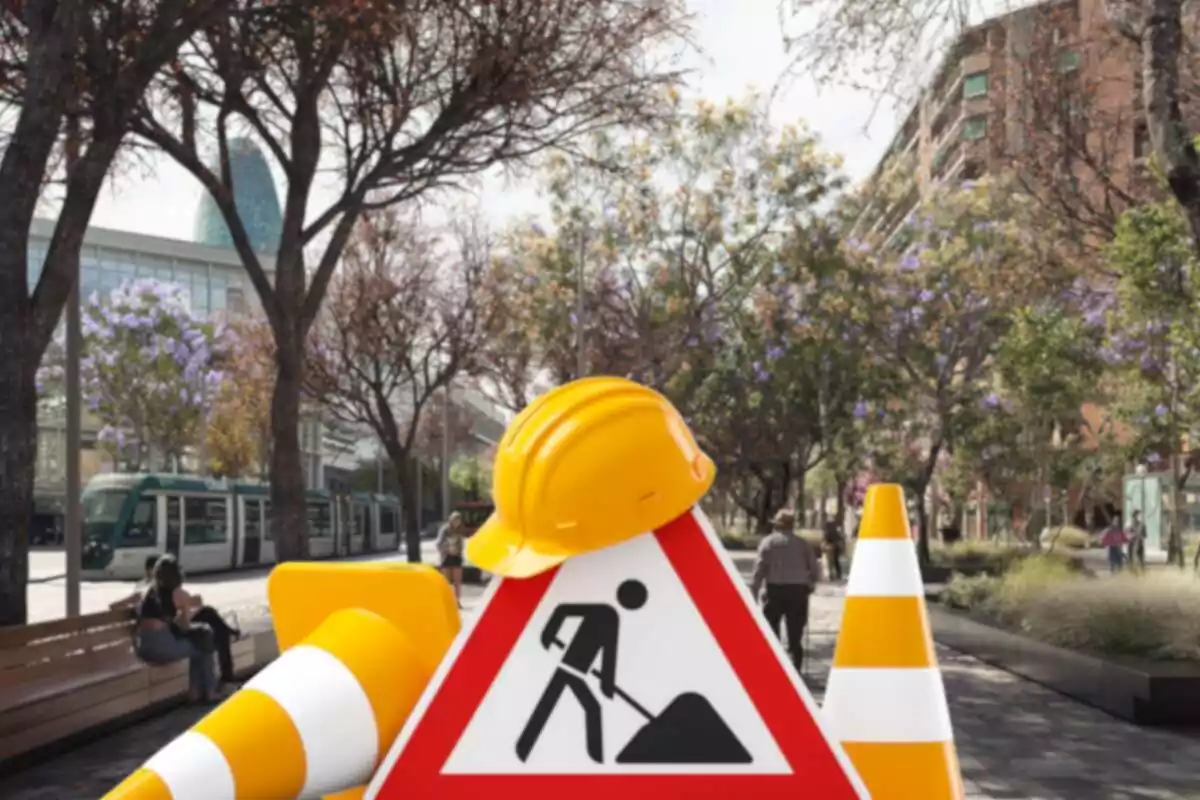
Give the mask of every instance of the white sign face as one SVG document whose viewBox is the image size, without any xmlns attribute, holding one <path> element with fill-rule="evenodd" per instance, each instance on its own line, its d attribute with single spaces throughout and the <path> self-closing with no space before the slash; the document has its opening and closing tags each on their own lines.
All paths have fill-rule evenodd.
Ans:
<svg viewBox="0 0 1200 800">
<path fill-rule="evenodd" d="M 442 769 L 445 775 L 566 774 L 670 774 L 773 775 L 793 772 L 653 534 L 647 534 L 607 549 L 571 559 L 563 564 Z"/>
</svg>

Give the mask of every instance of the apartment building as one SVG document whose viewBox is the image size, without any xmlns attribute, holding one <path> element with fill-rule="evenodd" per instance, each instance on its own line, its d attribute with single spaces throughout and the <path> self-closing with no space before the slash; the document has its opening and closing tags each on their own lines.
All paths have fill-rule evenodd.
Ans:
<svg viewBox="0 0 1200 800">
<path fill-rule="evenodd" d="M 1121 182 L 1137 179 L 1131 169 L 1146 150 L 1145 127 L 1137 122 L 1140 99 L 1140 65 L 1135 51 L 1109 28 L 1098 0 L 1051 0 L 991 19 L 963 31 L 950 48 L 933 78 L 919 93 L 875 171 L 872 180 L 890 187 L 869 205 L 856 226 L 856 235 L 894 234 L 910 211 L 939 185 L 967 181 L 1010 170 L 1023 170 L 1035 176 L 1055 174 L 1082 199 L 1098 190 L 1092 177 L 1100 151 L 1105 169 L 1118 173 Z"/>
</svg>

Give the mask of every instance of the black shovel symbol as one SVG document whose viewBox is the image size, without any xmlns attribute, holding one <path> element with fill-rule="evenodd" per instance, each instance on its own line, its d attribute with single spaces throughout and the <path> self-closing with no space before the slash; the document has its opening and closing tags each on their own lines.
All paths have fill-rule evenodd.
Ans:
<svg viewBox="0 0 1200 800">
<path fill-rule="evenodd" d="M 705 697 L 695 692 L 685 692 L 674 698 L 657 716 L 619 687 L 615 687 L 615 694 L 647 721 L 616 756 L 617 764 L 748 764 L 754 762 L 750 754 Z M 591 676 L 600 677 L 599 670 L 591 670 Z M 562 643 L 555 639 L 554 645 L 565 649 Z"/>
</svg>

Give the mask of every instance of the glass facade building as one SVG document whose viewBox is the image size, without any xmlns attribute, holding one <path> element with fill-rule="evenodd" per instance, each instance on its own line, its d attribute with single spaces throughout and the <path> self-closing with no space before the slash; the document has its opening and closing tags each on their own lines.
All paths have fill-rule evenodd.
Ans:
<svg viewBox="0 0 1200 800">
<path fill-rule="evenodd" d="M 262 152 L 254 142 L 245 138 L 237 138 L 230 141 L 229 146 L 235 204 L 256 252 L 274 255 L 278 247 L 282 227 L 281 209 L 273 177 L 268 163 Z M 232 239 L 224 219 L 214 200 L 207 192 L 203 192 L 196 213 L 194 238 L 197 242 L 216 247 L 233 249 Z"/>
<path fill-rule="evenodd" d="M 193 314 L 207 318 L 257 313 L 258 306 L 254 292 L 235 252 L 189 242 L 93 227 L 88 230 L 81 251 L 81 296 L 85 301 L 95 293 L 103 297 L 129 279 L 150 278 L 180 286 L 187 295 Z M 65 486 L 65 421 L 60 407 L 44 409 L 39 419 L 39 447 L 35 475 L 38 515 L 33 533 L 37 537 L 39 524 L 44 528 L 61 527 L 61 512 Z M 31 292 L 40 274 L 55 221 L 39 219 L 31 227 L 28 249 L 28 274 Z M 82 432 L 81 472 L 84 480 L 109 468 L 102 453 L 96 448 L 95 435 L 100 426 L 85 411 Z M 265 258 L 264 266 L 273 272 L 273 259 Z"/>
</svg>

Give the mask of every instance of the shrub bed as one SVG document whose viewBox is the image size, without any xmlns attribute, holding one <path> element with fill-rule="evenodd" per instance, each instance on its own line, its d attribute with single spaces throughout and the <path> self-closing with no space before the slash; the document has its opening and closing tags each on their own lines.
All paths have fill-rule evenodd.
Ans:
<svg viewBox="0 0 1200 800">
<path fill-rule="evenodd" d="M 1104 579 L 1088 578 L 1070 559 L 1052 554 L 1023 558 L 1002 576 L 955 576 L 942 594 L 941 601 L 952 607 L 963 609 L 1001 627 L 1053 645 L 1097 655 L 1168 661 L 1200 661 L 1200 581 L 1187 574 L 1159 572 L 1146 576 L 1123 575 Z"/>
<path fill-rule="evenodd" d="M 1030 553 L 1029 548 L 1021 545 L 973 541 L 962 541 L 946 546 L 936 546 L 931 549 L 931 564 L 936 567 L 949 567 L 953 572 L 969 575 L 984 574 L 999 575 L 1005 572 L 1016 562 Z"/>
<path fill-rule="evenodd" d="M 1072 550 L 1076 551 L 1086 549 L 1096 544 L 1095 538 L 1085 530 L 1071 526 L 1061 526 L 1044 529 L 1040 537 L 1042 547 L 1047 550 Z"/>
</svg>

